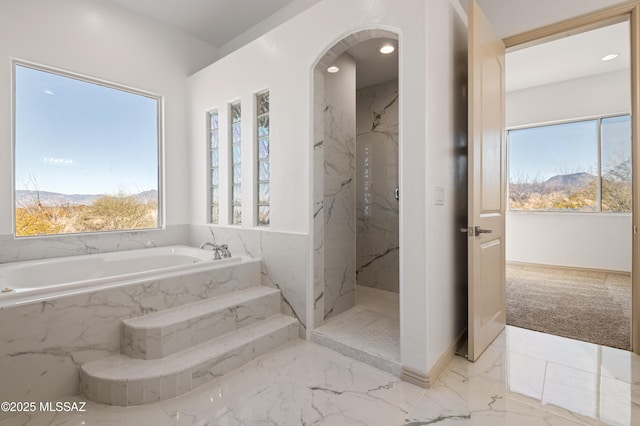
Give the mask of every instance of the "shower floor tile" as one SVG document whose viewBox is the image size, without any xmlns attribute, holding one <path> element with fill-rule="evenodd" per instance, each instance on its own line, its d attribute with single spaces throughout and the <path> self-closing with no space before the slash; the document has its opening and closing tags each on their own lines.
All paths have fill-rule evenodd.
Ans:
<svg viewBox="0 0 640 426">
<path fill-rule="evenodd" d="M 401 375 L 400 356 L 399 297 L 397 293 L 357 285 L 356 292 L 356 306 L 327 320 L 325 324 L 313 331 L 312 340 L 322 345 L 396 375 Z"/>
</svg>

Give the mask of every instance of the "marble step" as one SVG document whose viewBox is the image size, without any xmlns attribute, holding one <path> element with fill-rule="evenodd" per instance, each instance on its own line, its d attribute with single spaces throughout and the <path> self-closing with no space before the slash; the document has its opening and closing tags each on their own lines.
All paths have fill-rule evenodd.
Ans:
<svg viewBox="0 0 640 426">
<path fill-rule="evenodd" d="M 210 341 L 160 359 L 149 360 L 135 359 L 122 354 L 87 363 L 81 367 L 80 374 L 81 390 L 90 401 L 119 406 L 131 406 L 151 403 L 175 397 L 185 393 L 228 372 L 285 343 L 298 338 L 298 321 L 293 318 L 278 314 L 226 334 Z"/>
<path fill-rule="evenodd" d="M 279 290 L 263 286 L 258 286 L 225 294 L 208 299 L 145 315 L 123 320 L 122 352 L 132 358 L 145 359 L 158 359 L 210 340 L 226 333 L 280 313 L 280 294 Z"/>
</svg>

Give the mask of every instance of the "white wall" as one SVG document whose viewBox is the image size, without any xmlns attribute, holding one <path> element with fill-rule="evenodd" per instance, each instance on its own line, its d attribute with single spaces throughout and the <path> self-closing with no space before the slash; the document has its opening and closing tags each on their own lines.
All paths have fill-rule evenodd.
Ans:
<svg viewBox="0 0 640 426">
<path fill-rule="evenodd" d="M 427 55 L 428 67 L 426 92 L 428 101 L 426 159 L 429 166 L 425 189 L 424 207 L 427 212 L 426 247 L 426 265 L 429 285 L 427 290 L 428 354 L 429 362 L 432 366 L 467 326 L 467 237 L 458 230 L 467 226 L 467 101 L 466 93 L 468 60 L 466 16 L 455 0 L 450 3 L 427 1 Z M 444 205 L 434 205 L 434 186 L 444 187 Z M 409 186 L 413 182 L 406 182 L 401 188 Z"/>
<path fill-rule="evenodd" d="M 506 219 L 506 258 L 510 261 L 621 271 L 631 271 L 631 214 L 603 214 L 534 212 L 508 212 Z M 617 71 L 508 93 L 506 97 L 506 122 L 509 127 L 630 112 L 630 71 Z"/>
<path fill-rule="evenodd" d="M 250 106 L 255 92 L 268 88 L 271 94 L 272 230 L 312 234 L 313 124 L 313 67 L 326 50 L 347 35 L 366 28 L 382 28 L 399 33 L 400 69 L 400 125 L 401 249 L 402 365 L 426 373 L 461 330 L 456 316 L 466 315 L 451 301 L 456 290 L 452 277 L 455 269 L 453 231 L 455 227 L 450 207 L 433 214 L 434 206 L 430 204 L 432 183 L 436 180 L 452 195 L 455 151 L 452 146 L 458 135 L 451 124 L 455 110 L 441 107 L 451 97 L 462 92 L 450 79 L 454 53 L 451 43 L 439 48 L 439 41 L 453 39 L 453 22 L 460 19 L 452 14 L 450 0 L 406 0 L 401 3 L 391 0 L 367 1 L 325 0 L 189 78 L 190 104 L 191 187 L 193 191 L 192 222 L 197 225 L 206 223 L 206 111 L 217 107 L 221 112 L 221 135 L 226 133 L 226 103 L 238 99 Z M 310 246 L 308 255 L 307 282 L 300 283 L 307 295 L 307 300 L 312 306 L 313 266 Z M 252 202 L 252 170 L 247 170 L 244 201 Z M 436 256 L 428 257 L 426 241 L 442 248 Z M 427 311 L 430 306 L 437 306 L 438 320 L 429 323 Z M 427 72 L 427 39 L 439 55 L 429 55 L 430 72 Z M 249 143 L 245 152 L 245 163 L 251 162 L 253 146 Z M 427 222 L 431 228 L 443 227 L 449 231 L 432 234 L 427 232 Z M 438 280 L 439 291 L 430 291 L 431 279 Z M 426 133 L 427 110 L 434 112 L 427 120 L 433 131 Z M 242 132 L 252 134 L 252 125 L 249 120 Z M 426 83 L 432 76 L 439 81 L 430 85 L 428 93 Z M 441 146 L 427 156 L 427 146 Z M 224 165 L 228 154 L 223 149 L 220 159 Z M 437 170 L 427 178 L 427 171 L 436 166 Z M 427 19 L 427 3 L 431 17 Z M 221 187 L 227 183 L 223 177 Z"/>
<path fill-rule="evenodd" d="M 523 213 L 519 212 L 507 215 L 507 259 L 513 261 L 540 264 L 545 264 L 618 271 L 631 272 L 631 224 L 630 215 L 622 214 L 605 214 L 569 213 L 558 214 L 536 213 Z"/>
<path fill-rule="evenodd" d="M 579 118 L 585 118 L 609 114 L 622 113 L 629 113 L 631 99 L 629 70 L 614 72 L 576 79 L 506 93 L 506 104 L 505 119 L 507 128 L 511 127 Z"/>
<path fill-rule="evenodd" d="M 170 225 L 188 223 L 189 191 L 184 190 L 190 185 L 186 171 L 189 167 L 186 145 L 186 79 L 191 73 L 217 58 L 217 48 L 180 33 L 163 28 L 148 21 L 133 16 L 108 2 L 91 0 L 4 0 L 0 5 L 0 55 L 3 65 L 0 69 L 0 152 L 0 221 L 0 234 L 13 234 L 12 219 L 12 153 L 11 119 L 12 79 L 11 58 L 16 58 L 133 87 L 163 96 L 164 104 L 166 223 Z"/>
</svg>

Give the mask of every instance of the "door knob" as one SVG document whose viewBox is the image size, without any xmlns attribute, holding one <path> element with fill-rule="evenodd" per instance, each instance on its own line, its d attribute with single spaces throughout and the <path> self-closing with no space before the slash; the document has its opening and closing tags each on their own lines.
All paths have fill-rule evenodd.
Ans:
<svg viewBox="0 0 640 426">
<path fill-rule="evenodd" d="M 483 229 L 478 226 L 474 226 L 476 227 L 464 228 L 459 228 L 460 232 L 468 234 L 468 236 L 478 236 L 481 234 L 489 234 L 493 232 L 492 230 L 488 229 Z"/>
</svg>

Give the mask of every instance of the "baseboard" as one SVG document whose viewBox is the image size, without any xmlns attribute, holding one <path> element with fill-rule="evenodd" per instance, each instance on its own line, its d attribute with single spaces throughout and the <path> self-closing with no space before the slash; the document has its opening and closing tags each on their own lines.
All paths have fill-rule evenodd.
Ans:
<svg viewBox="0 0 640 426">
<path fill-rule="evenodd" d="M 546 264 L 526 262 L 516 261 L 506 261 L 506 265 L 521 266 L 544 267 L 556 268 L 564 270 L 577 271 L 581 271 L 599 273 L 609 273 L 616 274 L 631 275 L 631 271 L 623 271 L 602 269 L 592 268 L 578 267 L 559 265 Z"/>
<path fill-rule="evenodd" d="M 462 347 L 466 341 L 466 335 L 467 331 L 465 328 L 456 339 L 445 351 L 436 362 L 430 370 L 426 373 L 407 367 L 403 367 L 402 370 L 401 379 L 407 382 L 423 388 L 431 388 L 435 383 L 441 374 L 446 368 L 460 347 Z"/>
<path fill-rule="evenodd" d="M 402 380 L 420 387 L 425 388 L 431 388 L 431 381 L 428 373 L 426 374 L 408 367 L 402 367 L 402 371 L 401 378 Z"/>
</svg>

